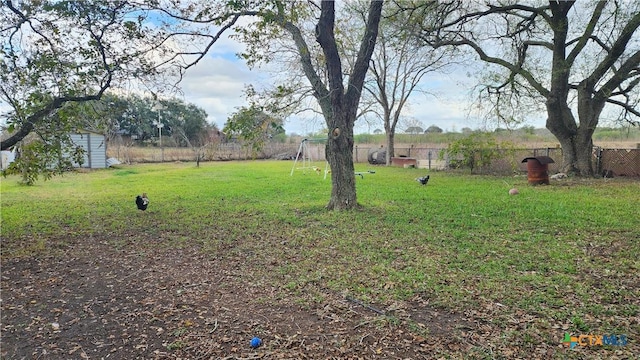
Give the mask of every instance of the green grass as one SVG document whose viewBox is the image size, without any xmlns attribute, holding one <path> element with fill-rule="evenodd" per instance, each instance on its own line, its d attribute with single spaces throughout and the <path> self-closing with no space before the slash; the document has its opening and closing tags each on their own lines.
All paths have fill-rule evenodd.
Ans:
<svg viewBox="0 0 640 360">
<path fill-rule="evenodd" d="M 491 312 L 494 325 L 504 328 L 502 343 L 557 341 L 565 331 L 577 334 L 590 331 L 594 333 L 626 332 L 636 345 L 640 334 L 636 320 L 640 306 L 640 183 L 627 180 L 572 180 L 547 186 L 528 186 L 526 177 L 512 178 L 483 177 L 435 172 L 425 188 L 413 180 L 427 171 L 357 164 L 356 171 L 376 170 L 356 180 L 361 211 L 333 212 L 325 211 L 331 188 L 330 180 L 309 171 L 296 170 L 290 177 L 291 162 L 208 162 L 197 168 L 192 164 L 140 165 L 87 173 L 71 173 L 31 187 L 19 186 L 16 178 L 1 179 L 2 257 L 14 257 L 56 252 L 57 244 L 72 236 L 90 239 L 98 234 L 120 248 L 137 239 L 154 239 L 155 246 L 177 247 L 195 244 L 211 256 L 222 257 L 242 254 L 252 271 L 249 275 L 254 284 L 269 283 L 300 304 L 322 301 L 325 289 L 350 295 L 371 303 L 384 304 L 420 297 L 434 306 L 461 313 L 468 312 L 489 313 L 488 308 L 500 304 L 506 311 Z M 525 315 L 533 319 L 529 328 L 515 331 L 509 326 L 512 317 Z M 146 191 L 151 201 L 146 213 L 135 210 L 134 196 Z M 520 195 L 508 196 L 510 186 L 519 187 Z"/>
</svg>

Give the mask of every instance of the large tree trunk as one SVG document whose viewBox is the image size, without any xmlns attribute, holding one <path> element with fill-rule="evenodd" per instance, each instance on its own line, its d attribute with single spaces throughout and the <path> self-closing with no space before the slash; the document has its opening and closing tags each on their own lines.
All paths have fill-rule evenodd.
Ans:
<svg viewBox="0 0 640 360">
<path fill-rule="evenodd" d="M 570 174 L 585 176 L 593 176 L 594 173 L 592 165 L 592 148 L 593 148 L 591 136 L 581 129 L 573 136 L 566 133 L 558 134 L 554 134 L 560 143 L 563 155 L 561 171 Z M 557 161 L 560 159 L 553 159 Z"/>
<path fill-rule="evenodd" d="M 584 176 L 594 176 L 594 170 L 592 164 L 593 163 L 592 158 L 593 147 L 592 136 L 594 131 L 590 129 L 586 129 L 581 126 L 579 129 L 574 141 L 576 149 L 575 152 L 575 161 L 574 163 L 575 173 Z"/>
<path fill-rule="evenodd" d="M 568 105 L 569 85 L 569 79 L 571 71 L 571 63 L 567 60 L 566 45 L 568 30 L 568 24 L 567 13 L 573 5 L 574 2 L 550 3 L 553 15 L 551 22 L 554 28 L 552 65 L 550 89 L 546 95 L 547 120 L 546 127 L 559 141 L 563 151 L 562 166 L 561 170 L 566 173 L 581 175 L 590 175 L 594 173 L 591 167 L 591 153 L 592 147 L 591 138 L 592 132 L 586 131 L 582 123 L 578 126 L 571 109 Z"/>
<path fill-rule="evenodd" d="M 593 147 L 592 136 L 595 130 L 600 112 L 595 109 L 586 113 L 580 113 L 580 125 L 577 127 L 573 114 L 566 104 L 555 104 L 551 101 L 547 101 L 547 105 L 548 117 L 546 127 L 556 138 L 560 143 L 563 153 L 562 165 L 561 170 L 566 173 L 582 176 L 594 176 L 594 170 L 592 164 L 592 151 Z"/>
<path fill-rule="evenodd" d="M 321 14 L 316 27 L 316 39 L 323 49 L 325 57 L 329 91 L 320 85 L 319 78 L 310 71 L 306 72 L 314 87 L 319 102 L 323 111 L 329 133 L 326 148 L 326 157 L 331 169 L 332 185 L 331 199 L 326 207 L 331 210 L 339 210 L 350 209 L 358 207 L 356 195 L 353 155 L 353 129 L 357 113 L 358 104 L 371 57 L 375 46 L 382 7 L 382 1 L 372 1 L 370 5 L 366 28 L 354 67 L 350 75 L 348 85 L 345 91 L 341 61 L 334 34 L 335 10 L 333 1 L 325 0 L 321 2 Z"/>
<path fill-rule="evenodd" d="M 386 160 L 386 164 L 387 166 L 391 165 L 391 160 L 395 155 L 394 146 L 395 148 L 395 133 L 392 131 L 387 131 L 386 136 L 387 143 Z"/>
<path fill-rule="evenodd" d="M 562 165 L 561 170 L 566 173 L 584 176 L 593 176 L 592 162 L 591 158 L 592 154 L 592 135 L 595 128 L 591 129 L 585 125 L 577 126 L 571 110 L 564 101 L 555 103 L 551 97 L 547 102 L 547 108 L 548 116 L 546 126 L 560 143 L 563 153 Z M 557 161 L 560 159 L 553 159 Z"/>
<path fill-rule="evenodd" d="M 329 202 L 327 208 L 333 210 L 342 210 L 358 207 L 356 193 L 353 154 L 354 137 L 353 139 L 353 127 L 348 126 L 347 116 L 346 112 L 342 111 L 334 114 L 333 119 L 333 126 L 328 135 L 328 141 L 326 147 L 326 157 L 331 169 L 332 188 L 331 197 Z"/>
<path fill-rule="evenodd" d="M 298 49 L 303 70 L 314 90 L 314 94 L 322 110 L 329 131 L 326 149 L 326 157 L 331 169 L 332 187 L 331 198 L 327 206 L 330 211 L 357 208 L 353 154 L 353 130 L 362 88 L 376 41 L 383 2 L 378 0 L 371 0 L 365 31 L 356 60 L 345 91 L 344 80 L 339 52 L 334 34 L 335 16 L 335 5 L 333 1 L 323 0 L 321 4 L 321 13 L 316 26 L 316 39 L 322 48 L 325 58 L 327 87 L 321 78 L 314 69 L 309 50 L 299 29 L 292 23 L 285 21 L 281 24 L 292 35 Z"/>
<path fill-rule="evenodd" d="M 581 82 L 578 88 L 578 124 L 576 121 L 572 111 L 567 104 L 567 87 L 553 87 L 547 98 L 547 107 L 548 117 L 546 126 L 559 141 L 563 151 L 563 160 L 562 171 L 581 176 L 594 176 L 592 155 L 593 145 L 592 136 L 598 124 L 600 116 L 605 104 L 605 98 L 595 92 L 593 84 L 586 80 Z"/>
</svg>

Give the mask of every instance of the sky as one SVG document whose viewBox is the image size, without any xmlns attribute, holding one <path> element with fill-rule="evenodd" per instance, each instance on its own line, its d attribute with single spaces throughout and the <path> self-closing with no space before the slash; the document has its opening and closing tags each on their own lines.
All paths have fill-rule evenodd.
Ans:
<svg viewBox="0 0 640 360">
<path fill-rule="evenodd" d="M 187 71 L 181 83 L 182 94 L 176 95 L 186 102 L 193 104 L 205 110 L 208 115 L 208 121 L 222 129 L 229 116 L 248 103 L 243 93 L 246 86 L 251 85 L 259 89 L 267 85 L 277 83 L 272 72 L 255 69 L 251 70 L 236 54 L 243 50 L 243 45 L 227 37 L 223 37 L 213 45 L 208 54 L 195 66 Z M 477 80 L 468 74 L 473 72 L 470 68 L 462 66 L 448 74 L 428 73 L 424 79 L 421 89 L 429 94 L 415 92 L 403 112 L 404 117 L 412 118 L 418 121 L 418 125 L 425 129 L 434 125 L 446 131 L 459 131 L 464 128 L 491 128 L 494 124 L 486 124 L 484 120 L 477 116 L 473 116 L 473 105 L 469 92 L 476 84 Z M 294 133 L 304 135 L 321 131 L 325 126 L 324 119 L 318 115 L 308 114 L 285 120 L 284 127 L 288 134 Z M 372 133 L 377 129 L 384 129 L 381 122 L 370 124 L 358 119 L 354 129 L 356 133 Z M 544 126 L 545 115 L 541 114 L 535 121 L 526 124 L 539 128 Z M 397 132 L 402 132 L 408 126 L 398 125 Z M 5 104 L 0 102 L 0 112 L 6 111 Z"/>
<path fill-rule="evenodd" d="M 273 75 L 259 69 L 250 70 L 244 61 L 236 58 L 233 51 L 241 49 L 225 43 L 217 50 L 216 44 L 209 55 L 193 68 L 188 70 L 181 84 L 184 101 L 199 106 L 208 113 L 208 121 L 222 129 L 228 117 L 240 107 L 247 105 L 243 91 L 247 85 L 252 84 L 258 88 L 274 81 Z M 458 131 L 466 127 L 474 129 L 484 126 L 481 119 L 468 117 L 470 100 L 468 91 L 473 85 L 473 79 L 466 76 L 464 68 L 450 74 L 428 74 L 423 87 L 429 94 L 415 93 L 402 115 L 417 119 L 425 130 L 429 126 L 435 125 L 446 131 Z M 288 134 L 295 133 L 301 135 L 318 132 L 324 128 L 325 122 L 320 116 L 309 115 L 288 119 L 284 127 Z M 377 129 L 383 129 L 382 122 L 369 124 L 364 121 L 356 121 L 355 133 L 372 133 Z"/>
<path fill-rule="evenodd" d="M 176 95 L 184 101 L 195 105 L 205 110 L 208 115 L 208 121 L 222 130 L 229 116 L 248 103 L 243 93 L 246 86 L 252 85 L 258 89 L 270 84 L 277 83 L 273 73 L 259 69 L 251 69 L 236 54 L 243 50 L 243 45 L 227 37 L 223 37 L 214 44 L 205 58 L 187 71 L 180 85 L 183 94 Z M 446 131 L 458 131 L 466 127 L 475 129 L 484 127 L 483 120 L 469 116 L 470 100 L 468 92 L 474 85 L 475 80 L 467 75 L 468 69 L 461 66 L 458 71 L 447 74 L 430 73 L 426 75 L 422 89 L 430 94 L 414 93 L 403 111 L 403 116 L 417 120 L 419 126 L 425 129 L 434 125 Z M 326 125 L 324 119 L 317 114 L 308 114 L 286 119 L 284 126 L 288 134 L 306 135 L 322 131 Z M 384 129 L 382 122 L 370 124 L 359 119 L 354 129 L 356 133 L 372 133 L 377 129 Z M 396 132 L 403 132 L 408 125 L 399 124 Z M 4 110 L 4 104 L 0 103 L 0 110 Z M 538 123 L 535 127 L 542 127 L 544 123 Z"/>
<path fill-rule="evenodd" d="M 214 44 L 208 56 L 191 71 L 187 72 L 183 82 L 184 101 L 192 103 L 204 109 L 209 114 L 209 122 L 217 124 L 218 128 L 223 128 L 227 118 L 240 107 L 247 104 L 243 91 L 246 85 L 251 84 L 259 90 L 263 84 L 277 83 L 272 74 L 258 69 L 250 70 L 243 61 L 234 55 L 244 49 L 242 45 L 226 37 Z M 480 62 L 475 54 L 472 59 L 462 59 L 462 64 L 447 74 L 431 73 L 426 74 L 421 85 L 422 92 L 414 92 L 403 112 L 403 117 L 414 118 L 423 129 L 434 125 L 446 131 L 460 131 L 464 128 L 492 130 L 499 125 L 495 122 L 490 122 L 474 111 L 476 105 L 471 96 L 471 91 L 478 83 L 473 70 L 486 68 L 486 64 Z M 305 135 L 323 130 L 326 122 L 318 114 L 286 119 L 284 126 L 287 133 Z M 358 133 L 372 133 L 377 129 L 384 129 L 382 122 L 371 124 L 357 119 L 354 131 Z M 541 128 L 545 128 L 546 112 L 526 114 L 528 121 L 525 125 Z M 599 122 L 603 126 L 610 126 L 617 115 L 617 111 L 606 107 Z M 395 131 L 402 132 L 409 126 L 400 123 Z M 576 116 L 575 104 L 571 104 Z"/>
<path fill-rule="evenodd" d="M 258 69 L 249 69 L 245 62 L 234 55 L 243 49 L 243 45 L 225 37 L 214 44 L 207 56 L 193 68 L 188 70 L 181 84 L 183 94 L 182 98 L 185 102 L 192 103 L 206 111 L 208 115 L 208 121 L 222 129 L 228 117 L 240 107 L 248 105 L 243 91 L 247 85 L 253 84 L 257 89 L 276 81 L 272 73 Z M 475 129 L 484 127 L 483 119 L 469 117 L 470 100 L 469 91 L 474 85 L 476 80 L 467 74 L 469 69 L 462 67 L 448 74 L 431 73 L 426 76 L 422 88 L 430 94 L 418 93 L 413 94 L 402 115 L 418 120 L 424 129 L 434 125 L 446 131 L 458 131 L 466 127 Z M 284 126 L 287 133 L 305 135 L 321 131 L 325 126 L 324 118 L 309 114 L 286 120 Z M 381 121 L 376 124 L 368 124 L 364 121 L 358 120 L 354 129 L 356 133 L 372 133 L 377 129 L 384 129 Z M 397 131 L 401 132 L 405 129 L 399 124 Z M 543 127 L 544 123 L 532 124 L 537 127 Z"/>
</svg>

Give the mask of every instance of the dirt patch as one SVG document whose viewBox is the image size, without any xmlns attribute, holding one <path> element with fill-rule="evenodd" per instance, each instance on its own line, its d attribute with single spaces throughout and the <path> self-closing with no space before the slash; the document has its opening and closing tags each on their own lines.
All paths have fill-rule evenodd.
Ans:
<svg viewBox="0 0 640 360">
<path fill-rule="evenodd" d="M 160 240 L 136 234 L 126 236 L 94 237 L 79 239 L 48 239 L 37 256 L 17 257 L 19 240 L 3 243 L 0 358 L 15 359 L 442 359 L 526 358 L 530 359 L 627 358 L 637 348 L 634 343 L 620 349 L 568 349 L 562 343 L 562 334 L 568 331 L 570 324 L 564 321 L 552 321 L 544 314 L 529 313 L 477 297 L 477 306 L 458 312 L 433 306 L 428 293 L 420 294 L 406 301 L 391 301 L 386 304 L 372 304 L 323 288 L 320 282 L 292 293 L 278 285 L 270 284 L 265 263 L 253 261 L 251 255 L 238 249 L 212 252 L 196 243 L 166 245 Z M 264 343 L 256 349 L 250 347 L 251 338 L 258 336 Z M 633 328 L 633 318 L 618 322 L 622 328 Z M 29 243 L 43 244 L 37 239 L 23 239 L 22 248 L 29 248 Z"/>
<path fill-rule="evenodd" d="M 151 240 L 140 239 L 115 246 L 109 239 L 64 240 L 64 245 L 51 249 L 56 255 L 4 259 L 2 265 L 2 359 L 106 359 L 143 358 L 147 359 L 272 358 L 327 359 L 332 358 L 371 359 L 432 358 L 437 354 L 469 350 L 473 345 L 464 342 L 464 332 L 471 322 L 461 315 L 444 312 L 417 301 L 395 304 L 377 312 L 365 304 L 325 290 L 321 303 L 299 304 L 283 295 L 281 290 L 262 283 L 245 281 L 248 269 L 241 257 L 218 258 L 202 252 L 196 245 L 170 249 L 154 245 Z M 253 336 L 263 338 L 263 345 L 255 350 L 249 346 Z"/>
</svg>

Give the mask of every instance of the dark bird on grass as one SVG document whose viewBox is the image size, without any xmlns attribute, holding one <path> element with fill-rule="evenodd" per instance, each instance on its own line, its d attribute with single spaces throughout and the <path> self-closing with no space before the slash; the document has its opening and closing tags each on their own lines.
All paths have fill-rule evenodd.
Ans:
<svg viewBox="0 0 640 360">
<path fill-rule="evenodd" d="M 136 198 L 136 204 L 138 209 L 143 211 L 146 210 L 149 203 L 149 199 L 147 197 L 146 193 L 141 194 L 143 195 L 138 195 Z"/>
<path fill-rule="evenodd" d="M 422 185 L 426 185 L 428 182 L 430 178 L 429 174 L 424 177 L 420 177 L 416 178 L 416 181 L 420 182 Z"/>
</svg>

